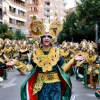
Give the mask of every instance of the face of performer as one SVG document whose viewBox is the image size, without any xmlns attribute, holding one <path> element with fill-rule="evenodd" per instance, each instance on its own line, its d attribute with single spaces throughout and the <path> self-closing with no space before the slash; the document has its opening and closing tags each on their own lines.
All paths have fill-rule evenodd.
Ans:
<svg viewBox="0 0 100 100">
<path fill-rule="evenodd" d="M 51 43 L 51 38 L 53 38 L 49 35 L 45 35 L 44 37 L 43 35 L 43 45 L 45 46 L 49 46 Z"/>
<path fill-rule="evenodd" d="M 91 49 L 89 52 L 89 55 L 93 55 L 93 51 Z"/>
</svg>

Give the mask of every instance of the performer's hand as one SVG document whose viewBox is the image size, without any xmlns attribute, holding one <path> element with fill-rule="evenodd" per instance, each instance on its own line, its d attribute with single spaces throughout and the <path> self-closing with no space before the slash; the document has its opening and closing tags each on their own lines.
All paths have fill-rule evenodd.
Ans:
<svg viewBox="0 0 100 100">
<path fill-rule="evenodd" d="M 74 56 L 75 61 L 76 60 L 85 60 L 85 56 L 79 55 L 80 54 Z"/>
<path fill-rule="evenodd" d="M 5 64 L 8 66 L 14 66 L 17 60 L 15 59 L 11 59 Z"/>
</svg>

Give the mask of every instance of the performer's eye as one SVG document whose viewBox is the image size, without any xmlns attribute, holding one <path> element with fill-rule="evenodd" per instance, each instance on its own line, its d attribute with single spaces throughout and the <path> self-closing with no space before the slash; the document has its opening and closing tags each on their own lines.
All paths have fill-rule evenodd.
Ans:
<svg viewBox="0 0 100 100">
<path fill-rule="evenodd" d="M 42 62 L 42 60 L 38 61 L 41 62 Z"/>
<path fill-rule="evenodd" d="M 36 55 L 36 50 L 35 53 Z"/>
<path fill-rule="evenodd" d="M 54 61 L 54 59 L 50 59 L 53 61 Z"/>
<path fill-rule="evenodd" d="M 51 65 L 50 62 L 49 64 Z"/>
</svg>

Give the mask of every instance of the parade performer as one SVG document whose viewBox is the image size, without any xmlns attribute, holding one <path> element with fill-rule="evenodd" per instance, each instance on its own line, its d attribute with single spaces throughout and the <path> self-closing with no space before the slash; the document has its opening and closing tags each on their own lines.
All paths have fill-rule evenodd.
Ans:
<svg viewBox="0 0 100 100">
<path fill-rule="evenodd" d="M 96 90 L 98 91 L 95 91 L 95 95 L 99 100 L 100 98 L 100 90 Z"/>
<path fill-rule="evenodd" d="M 5 63 L 6 63 L 6 61 L 3 50 L 2 47 L 3 49 L 3 45 L 0 41 L 0 78 L 1 76 L 0 81 L 3 81 L 3 79 L 6 80 L 7 78 L 7 67 Z M 1 42 L 1 38 L 0 40 Z"/>
<path fill-rule="evenodd" d="M 67 42 L 63 41 L 62 44 L 62 48 L 60 49 L 61 53 L 61 55 L 65 58 L 63 59 L 67 62 L 66 63 L 70 61 L 71 57 L 70 58 L 71 55 L 70 48 L 67 44 Z M 73 67 L 73 63 L 70 67 L 70 68 L 66 73 L 71 76 L 72 75 L 74 74 L 73 69 L 74 71 Z"/>
<path fill-rule="evenodd" d="M 23 43 L 19 51 L 18 52 L 18 59 L 21 63 L 22 62 L 27 65 L 28 63 L 29 65 L 29 58 L 30 60 L 29 55 L 29 51 L 26 46 L 26 41 L 23 41 Z M 19 74 L 24 75 L 26 71 L 25 65 L 23 69 L 23 67 L 21 68 L 20 66 L 20 68 L 16 66 L 14 67 L 18 69 L 17 70 L 21 73 Z"/>
<path fill-rule="evenodd" d="M 5 39 L 4 49 L 3 47 L 3 49 L 6 60 L 6 61 L 10 61 L 9 60 L 12 56 L 11 52 L 12 48 L 11 45 L 11 41 L 9 39 Z M 12 66 L 7 66 L 7 70 L 11 70 L 12 68 Z"/>
<path fill-rule="evenodd" d="M 11 58 L 16 58 L 18 55 L 18 46 L 17 41 L 12 41 L 12 46 L 11 44 L 12 48 L 11 53 Z"/>
<path fill-rule="evenodd" d="M 83 70 L 83 66 L 82 65 L 84 61 L 83 61 L 77 60 L 79 61 L 76 61 L 75 67 L 75 71 L 76 79 L 79 80 L 83 80 L 83 74 L 84 76 Z M 74 51 L 75 49 L 75 55 L 79 55 L 78 54 L 81 56 L 80 50 L 81 50 L 80 46 L 77 42 L 75 45 Z"/>
<path fill-rule="evenodd" d="M 82 81 L 83 85 L 87 86 L 86 87 L 88 86 L 86 79 L 87 81 L 87 74 L 86 76 L 88 64 L 85 60 L 84 62 L 80 62 L 79 65 L 80 66 L 81 66 L 79 69 L 79 73 L 84 76 L 83 79 L 83 83 Z M 80 55 L 84 56 L 86 59 L 88 55 L 87 49 L 88 50 L 87 46 L 87 42 L 88 41 L 84 40 L 82 42 L 81 40 L 80 46 L 81 50 L 80 51 Z M 81 79 L 81 78 L 78 74 L 79 79 Z"/>
<path fill-rule="evenodd" d="M 96 88 L 96 84 L 98 79 L 99 69 L 98 71 L 98 66 L 96 62 L 96 60 L 98 56 L 98 55 L 95 54 L 95 49 L 94 51 L 93 45 L 94 44 L 90 43 L 88 49 L 88 53 L 89 55 L 85 58 L 87 59 L 85 59 L 88 64 L 87 71 L 86 75 L 87 73 L 87 81 L 89 85 L 90 83 L 90 88 Z"/>
<path fill-rule="evenodd" d="M 23 84 L 22 83 L 21 90 L 21 100 L 70 100 L 71 94 L 72 84 L 70 78 L 65 72 L 69 69 L 70 65 L 74 62 L 74 58 L 73 58 L 66 64 L 63 58 L 60 53 L 60 50 L 57 48 L 53 47 L 51 41 L 52 37 L 49 33 L 45 32 L 47 33 L 43 35 L 39 38 L 41 39 L 40 43 L 39 48 L 34 51 L 33 52 L 33 56 L 31 62 L 33 67 L 31 72 Z M 39 29 L 38 32 L 42 31 L 43 26 L 40 25 L 44 25 L 40 22 L 38 22 L 41 27 L 36 26 L 38 27 L 35 29 Z M 12 60 L 16 66 L 16 64 L 18 65 L 19 63 L 19 67 L 20 66 L 24 64 L 16 60 Z M 25 67 L 25 64 L 24 65 Z"/>
<path fill-rule="evenodd" d="M 73 58 L 76 54 L 75 55 L 74 44 L 73 42 L 69 42 L 69 46 L 70 46 L 68 58 L 69 60 L 68 61 Z M 71 67 L 68 71 L 69 75 L 72 76 L 75 74 L 75 68 L 74 67 L 75 63 L 74 62 L 71 66 Z"/>
</svg>

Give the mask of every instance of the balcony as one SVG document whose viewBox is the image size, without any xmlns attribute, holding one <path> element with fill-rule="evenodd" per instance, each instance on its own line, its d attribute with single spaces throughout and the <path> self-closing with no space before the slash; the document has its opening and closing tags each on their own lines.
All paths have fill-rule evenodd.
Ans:
<svg viewBox="0 0 100 100">
<path fill-rule="evenodd" d="M 44 8 L 50 8 L 50 5 L 44 5 Z"/>
<path fill-rule="evenodd" d="M 45 0 L 43 1 L 50 2 L 50 0 L 49 0 Z"/>
<path fill-rule="evenodd" d="M 31 15 L 36 14 L 36 15 L 40 13 L 37 11 L 31 11 L 33 12 L 29 11 L 28 10 L 28 14 L 33 14 Z"/>
<path fill-rule="evenodd" d="M 24 29 L 25 28 L 25 24 L 24 26 L 15 24 L 9 23 L 7 23 L 9 27 L 13 27 L 19 29 Z"/>
<path fill-rule="evenodd" d="M 11 0 L 7 0 L 12 4 L 15 5 L 21 8 L 26 9 L 26 5 L 22 4 L 18 4 L 18 3 Z"/>
<path fill-rule="evenodd" d="M 2 0 L 0 0 L 0 8 L 2 8 Z"/>
<path fill-rule="evenodd" d="M 9 11 L 6 12 L 15 17 L 16 17 L 24 19 L 26 19 L 26 16 L 25 15 L 23 16 L 13 13 Z"/>
</svg>

